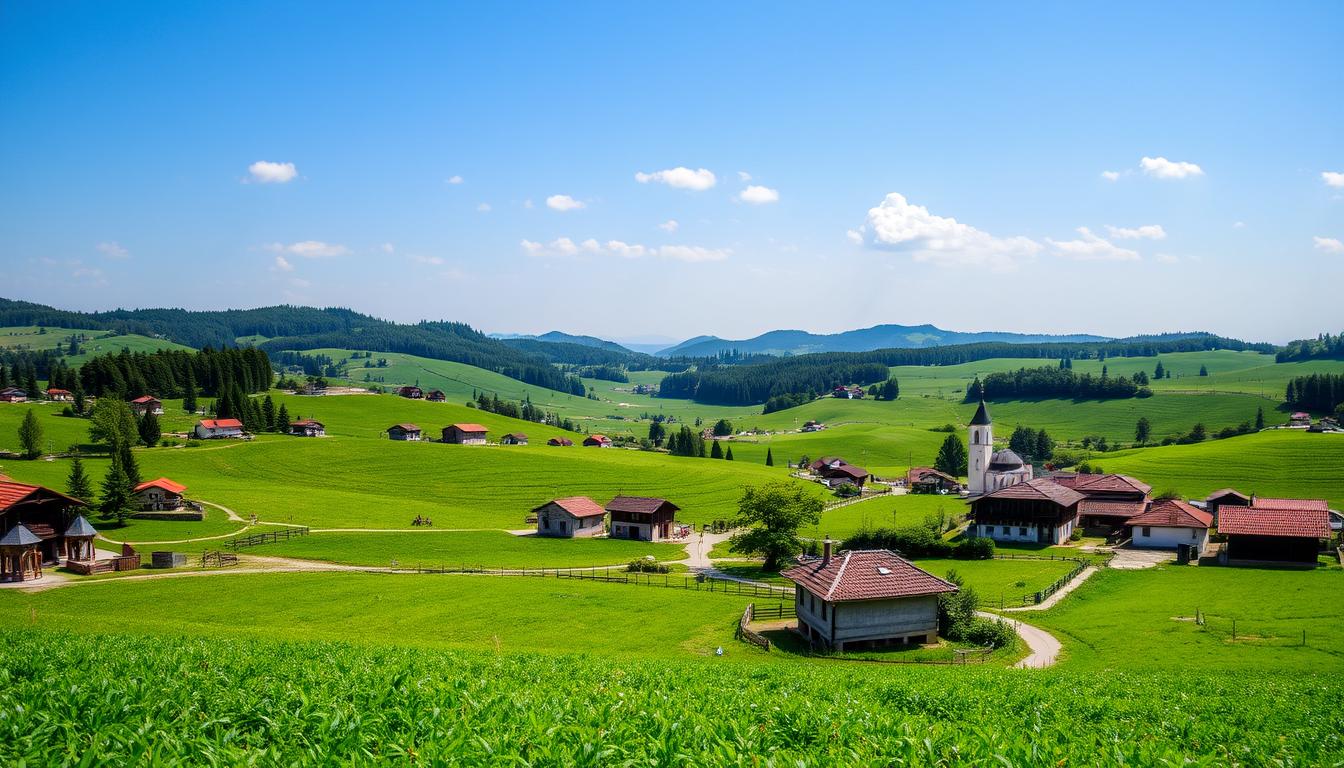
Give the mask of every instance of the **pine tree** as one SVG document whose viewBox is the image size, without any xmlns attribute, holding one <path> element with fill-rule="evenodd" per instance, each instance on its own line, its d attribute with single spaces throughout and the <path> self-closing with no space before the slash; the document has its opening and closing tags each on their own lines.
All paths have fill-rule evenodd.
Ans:
<svg viewBox="0 0 1344 768">
<path fill-rule="evenodd" d="M 43 429 L 33 409 L 28 409 L 18 429 L 18 436 L 20 445 L 23 449 L 25 457 L 29 459 L 35 459 L 40 455 L 43 436 Z"/>
<path fill-rule="evenodd" d="M 1151 434 L 1151 425 L 1148 417 L 1142 417 L 1136 422 L 1135 439 L 1138 444 L 1143 445 L 1149 441 Z"/>
<path fill-rule="evenodd" d="M 1255 422 L 1255 429 L 1258 431 L 1263 430 L 1265 425 L 1263 407 L 1258 407 Z"/>
<path fill-rule="evenodd" d="M 23 388 L 28 396 L 33 399 L 41 399 L 41 394 L 38 388 L 36 376 L 36 368 L 29 366 L 25 380 L 25 385 Z"/>
<path fill-rule="evenodd" d="M 140 441 L 147 447 L 155 447 L 161 439 L 162 435 L 161 428 L 157 416 L 152 412 L 146 412 L 139 424 L 139 433 Z"/>
<path fill-rule="evenodd" d="M 192 367 L 188 364 L 183 391 L 183 408 L 186 412 L 194 414 L 197 410 L 197 387 Z"/>
<path fill-rule="evenodd" d="M 1203 377 L 1207 377 L 1209 374 L 1207 367 L 1202 364 L 1199 372 L 1199 376 Z"/>
<path fill-rule="evenodd" d="M 80 378 L 77 375 L 74 379 L 72 388 L 73 408 L 76 414 L 83 414 L 86 407 L 86 398 Z"/>
<path fill-rule="evenodd" d="M 1040 429 L 1036 434 L 1035 447 L 1033 453 L 1034 457 L 1041 462 L 1052 458 L 1055 445 L 1055 441 L 1049 436 L 1045 429 Z"/>
<path fill-rule="evenodd" d="M 282 402 L 276 415 L 276 422 L 279 429 L 287 430 L 291 420 L 288 413 L 286 405 Z"/>
<path fill-rule="evenodd" d="M 276 411 L 274 402 L 270 394 L 266 395 L 262 404 L 262 412 L 264 427 L 266 430 L 272 432 L 277 431 Z"/>
<path fill-rule="evenodd" d="M 726 451 L 724 458 L 729 461 L 735 460 L 734 459 L 731 446 L 729 446 Z"/>
<path fill-rule="evenodd" d="M 1154 370 L 1154 379 L 1159 380 L 1163 379 L 1165 376 L 1165 369 L 1161 361 L 1159 360 Z"/>
<path fill-rule="evenodd" d="M 723 459 L 723 452 L 719 441 L 716 440 L 712 441 L 712 448 L 710 452 L 710 458 L 719 459 Z"/>
<path fill-rule="evenodd" d="M 71 459 L 71 465 L 67 480 L 67 494 L 75 498 L 84 501 L 89 501 L 93 499 L 93 492 L 90 480 L 86 473 L 80 456 L 76 455 Z"/>
<path fill-rule="evenodd" d="M 109 520 L 113 519 L 123 523 L 130 513 L 130 486 L 122 465 L 120 455 L 114 452 L 107 472 L 102 483 L 99 510 L 102 517 Z"/>
<path fill-rule="evenodd" d="M 772 451 L 769 447 L 767 450 L 767 455 L 765 461 L 765 466 L 774 466 L 774 463 L 772 453 Z"/>
<path fill-rule="evenodd" d="M 137 461 L 132 450 L 132 446 L 129 441 L 122 444 L 117 451 L 121 468 L 126 480 L 129 494 L 131 489 L 140 484 L 142 480 Z"/>
<path fill-rule="evenodd" d="M 954 477 L 962 477 L 967 467 L 968 455 L 966 449 L 959 436 L 955 434 L 949 434 L 941 446 L 934 465 L 936 469 Z"/>
</svg>

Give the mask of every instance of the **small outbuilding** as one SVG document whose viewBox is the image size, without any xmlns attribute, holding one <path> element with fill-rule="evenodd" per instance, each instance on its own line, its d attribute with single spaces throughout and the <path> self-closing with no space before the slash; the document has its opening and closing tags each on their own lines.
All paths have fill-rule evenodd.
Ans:
<svg viewBox="0 0 1344 768">
<path fill-rule="evenodd" d="M 402 386 L 396 390 L 397 396 L 410 399 L 423 399 L 424 395 L 422 390 L 417 386 Z"/>
<path fill-rule="evenodd" d="M 593 434 L 586 437 L 583 442 L 583 446 L 588 447 L 611 448 L 613 444 L 612 440 L 607 436 L 600 434 Z"/>
<path fill-rule="evenodd" d="M 528 436 L 523 433 L 510 433 L 505 435 L 500 440 L 501 445 L 528 445 Z"/>
<path fill-rule="evenodd" d="M 179 509 L 182 505 L 186 486 L 164 477 L 141 483 L 134 488 L 133 493 L 142 511 L 169 511 Z"/>
<path fill-rule="evenodd" d="M 606 510 L 590 498 L 579 496 L 552 500 L 532 510 L 537 519 L 537 532 L 538 536 L 568 538 L 597 536 L 603 533 Z"/>
<path fill-rule="evenodd" d="M 0 402 L 15 403 L 25 402 L 27 399 L 27 395 L 25 391 L 16 387 L 5 387 L 0 389 Z"/>
<path fill-rule="evenodd" d="M 421 441 L 422 429 L 416 425 L 411 423 L 403 423 L 393 425 L 386 430 L 390 440 L 409 441 Z"/>
<path fill-rule="evenodd" d="M 483 425 L 472 423 L 458 423 L 444 427 L 442 431 L 442 442 L 451 444 L 470 445 L 486 445 L 488 429 Z"/>
<path fill-rule="evenodd" d="M 130 408 L 138 415 L 143 416 L 147 414 L 162 415 L 163 411 L 162 402 L 156 398 L 148 395 L 144 395 L 130 401 Z"/>
<path fill-rule="evenodd" d="M 237 419 L 205 419 L 198 422 L 194 430 L 197 438 L 204 439 L 239 438 L 244 437 L 244 430 L 242 422 Z"/>
<path fill-rule="evenodd" d="M 0 538 L 0 581 L 21 582 L 30 579 L 40 579 L 42 575 L 43 556 L 40 547 L 44 541 L 23 524 L 17 524 Z"/>
<path fill-rule="evenodd" d="M 430 391 L 426 394 L 425 399 L 430 402 L 446 402 L 446 395 L 443 391 L 435 389 Z"/>
<path fill-rule="evenodd" d="M 73 401 L 73 393 L 68 390 L 60 388 L 49 388 L 46 393 L 47 399 L 56 402 L 68 402 Z"/>
<path fill-rule="evenodd" d="M 289 434 L 296 436 L 307 437 L 321 437 L 325 436 L 325 425 L 321 422 L 311 418 L 294 421 L 289 424 Z"/>
<path fill-rule="evenodd" d="M 547 446 L 564 447 L 573 446 L 573 442 L 571 439 L 563 437 L 553 437 L 547 440 Z"/>
<path fill-rule="evenodd" d="M 941 493 L 956 493 L 960 491 L 961 485 L 958 479 L 940 471 L 929 467 L 914 467 L 907 472 L 906 479 L 907 487 L 914 493 L 932 494 Z"/>
<path fill-rule="evenodd" d="M 958 587 L 921 569 L 890 550 L 845 551 L 832 556 L 830 540 L 824 543 L 822 556 L 801 558 L 798 565 L 780 573 L 795 584 L 795 602 L 798 618 L 797 631 L 815 646 L 837 651 L 849 649 L 937 642 L 939 595 L 958 591 Z"/>
<path fill-rule="evenodd" d="M 1127 520 L 1126 524 L 1130 529 L 1132 545 L 1138 548 L 1172 548 L 1194 545 L 1201 553 L 1208 542 L 1209 531 L 1213 524 L 1212 515 L 1183 501 L 1172 499 L 1160 499 L 1151 503 L 1145 511 Z"/>
<path fill-rule="evenodd" d="M 67 559 L 82 562 L 92 562 L 96 560 L 95 546 L 93 542 L 98 533 L 83 515 L 78 515 L 66 530 L 64 536 L 65 555 Z"/>
<path fill-rule="evenodd" d="M 1224 506 L 1220 508 L 1217 526 L 1218 533 L 1227 537 L 1225 560 L 1264 561 L 1315 564 L 1321 547 L 1321 540 L 1330 537 L 1329 513 L 1323 501 L 1305 500 L 1271 499 L 1276 503 L 1269 507 L 1262 507 L 1255 504 L 1249 507 Z M 1302 502 L 1298 507 L 1290 507 L 1283 502 Z"/>
<path fill-rule="evenodd" d="M 611 537 L 615 538 L 655 542 L 668 539 L 675 524 L 675 513 L 681 508 L 664 499 L 648 497 L 628 496 L 617 496 L 604 507 L 611 515 Z"/>
</svg>

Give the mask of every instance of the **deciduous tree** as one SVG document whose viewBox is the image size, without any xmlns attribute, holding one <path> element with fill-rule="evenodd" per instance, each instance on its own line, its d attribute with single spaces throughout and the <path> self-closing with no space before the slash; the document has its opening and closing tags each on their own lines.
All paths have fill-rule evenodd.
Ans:
<svg viewBox="0 0 1344 768">
<path fill-rule="evenodd" d="M 808 493 L 806 487 L 788 483 L 774 483 L 763 486 L 746 488 L 740 500 L 735 525 L 748 529 L 734 535 L 730 541 L 730 551 L 764 557 L 764 571 L 776 572 L 803 549 L 803 543 L 797 533 L 803 525 L 818 523 L 824 505 L 821 499 Z"/>
</svg>

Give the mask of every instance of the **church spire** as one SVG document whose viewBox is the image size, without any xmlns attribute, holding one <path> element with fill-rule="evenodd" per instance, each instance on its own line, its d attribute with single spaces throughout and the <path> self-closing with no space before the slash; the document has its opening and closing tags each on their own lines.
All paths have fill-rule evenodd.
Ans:
<svg viewBox="0 0 1344 768">
<path fill-rule="evenodd" d="M 976 426 L 989 425 L 992 423 L 984 400 L 982 391 L 978 409 L 969 425 Z"/>
</svg>

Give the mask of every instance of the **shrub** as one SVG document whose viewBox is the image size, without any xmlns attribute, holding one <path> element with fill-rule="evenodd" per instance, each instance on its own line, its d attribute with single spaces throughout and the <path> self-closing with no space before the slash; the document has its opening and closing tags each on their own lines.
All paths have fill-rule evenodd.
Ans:
<svg viewBox="0 0 1344 768">
<path fill-rule="evenodd" d="M 975 617 L 970 620 L 953 626 L 952 630 L 953 634 L 949 634 L 949 638 L 961 642 L 965 642 L 984 647 L 1000 648 L 1010 646 L 1016 642 L 1016 633 L 1006 622 L 987 618 Z"/>
<path fill-rule="evenodd" d="M 629 563 L 626 568 L 627 572 L 663 574 L 669 573 L 671 569 L 669 565 L 652 560 L 646 559 L 637 559 Z"/>
<path fill-rule="evenodd" d="M 951 555 L 953 548 L 951 544 L 940 537 L 936 531 L 920 526 L 912 526 L 898 529 L 886 528 L 876 529 L 858 532 L 844 541 L 845 548 L 850 550 L 871 549 L 887 549 L 895 551 L 908 558 L 945 558 Z"/>
<path fill-rule="evenodd" d="M 985 537 L 970 537 L 962 540 L 954 547 L 953 556 L 958 559 L 975 560 L 992 559 L 995 552 L 995 544 L 992 539 Z"/>
<path fill-rule="evenodd" d="M 851 483 L 843 483 L 835 488 L 835 495 L 842 498 L 850 498 L 861 495 L 862 491 L 859 487 Z"/>
<path fill-rule="evenodd" d="M 1076 528 L 1070 533 L 1070 541 L 1081 541 L 1083 537 L 1082 529 Z"/>
</svg>

